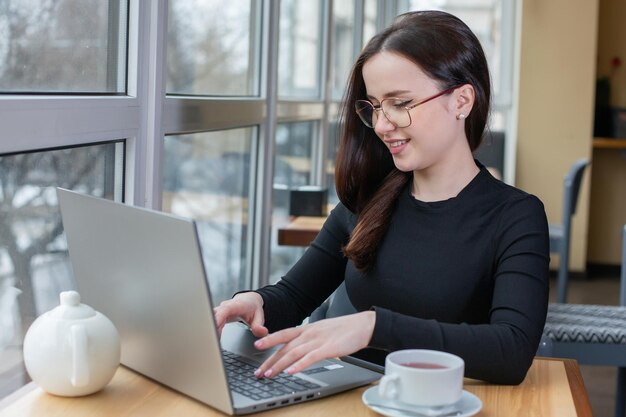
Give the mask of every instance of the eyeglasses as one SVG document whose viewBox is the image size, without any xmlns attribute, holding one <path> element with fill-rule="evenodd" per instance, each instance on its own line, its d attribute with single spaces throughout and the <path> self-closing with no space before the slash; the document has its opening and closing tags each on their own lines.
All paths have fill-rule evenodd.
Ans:
<svg viewBox="0 0 626 417">
<path fill-rule="evenodd" d="M 367 127 L 373 128 L 376 124 L 378 120 L 378 115 L 381 110 L 387 120 L 397 128 L 402 128 L 410 126 L 412 122 L 410 114 L 410 110 L 420 105 L 428 102 L 451 92 L 460 86 L 457 85 L 442 91 L 436 94 L 411 105 L 408 105 L 412 100 L 396 98 L 387 98 L 382 100 L 378 106 L 374 106 L 370 101 L 364 100 L 357 100 L 355 104 L 356 113 Z"/>
</svg>

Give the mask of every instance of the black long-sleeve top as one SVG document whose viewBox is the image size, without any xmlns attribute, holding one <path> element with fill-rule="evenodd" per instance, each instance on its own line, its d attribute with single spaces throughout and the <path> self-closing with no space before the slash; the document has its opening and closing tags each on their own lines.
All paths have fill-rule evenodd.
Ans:
<svg viewBox="0 0 626 417">
<path fill-rule="evenodd" d="M 464 359 L 467 377 L 503 384 L 517 384 L 523 380 L 535 354 L 544 326 L 548 302 L 549 244 L 547 219 L 540 199 L 494 179 L 482 165 L 480 172 L 456 197 L 443 201 L 425 203 L 412 198 L 410 184 L 399 197 L 387 232 L 378 249 L 375 266 L 368 273 L 361 273 L 341 252 L 356 224 L 356 216 L 340 204 L 332 211 L 319 234 L 303 256 L 278 283 L 258 290 L 263 299 L 267 327 L 271 331 L 298 325 L 344 281 L 352 304 L 360 311 L 374 309 L 377 315 L 369 349 L 360 352 L 366 359 L 383 364 L 387 352 L 410 348 L 422 348 L 451 352 Z"/>
</svg>

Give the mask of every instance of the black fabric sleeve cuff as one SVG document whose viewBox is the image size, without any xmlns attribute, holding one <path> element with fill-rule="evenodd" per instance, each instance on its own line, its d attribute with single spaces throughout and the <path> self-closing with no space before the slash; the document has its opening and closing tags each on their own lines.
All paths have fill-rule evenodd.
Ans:
<svg viewBox="0 0 626 417">
<path fill-rule="evenodd" d="M 376 312 L 375 320 L 375 324 L 371 340 L 370 341 L 369 347 L 386 350 L 388 350 L 390 345 L 393 315 L 391 311 L 380 307 L 373 307 L 370 309 Z"/>
</svg>

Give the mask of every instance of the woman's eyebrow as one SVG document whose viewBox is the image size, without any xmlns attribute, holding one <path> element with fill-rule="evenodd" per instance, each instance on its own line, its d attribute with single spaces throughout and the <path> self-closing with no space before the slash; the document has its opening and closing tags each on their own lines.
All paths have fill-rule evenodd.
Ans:
<svg viewBox="0 0 626 417">
<path fill-rule="evenodd" d="M 400 96 L 406 94 L 411 93 L 411 91 L 407 90 L 395 90 L 388 92 L 383 95 L 383 98 L 387 98 Z M 367 98 L 371 100 L 378 100 L 375 96 L 367 95 Z"/>
</svg>

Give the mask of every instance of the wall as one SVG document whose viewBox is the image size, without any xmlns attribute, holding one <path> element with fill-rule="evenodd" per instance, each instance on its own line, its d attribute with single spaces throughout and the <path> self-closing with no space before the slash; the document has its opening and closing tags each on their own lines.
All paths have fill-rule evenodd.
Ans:
<svg viewBox="0 0 626 417">
<path fill-rule="evenodd" d="M 595 149 L 593 153 L 593 173 L 591 181 L 591 202 L 589 220 L 589 240 L 587 258 L 589 262 L 603 264 L 620 264 L 622 247 L 621 230 L 626 221 L 626 151 L 613 149 Z M 626 15 L 626 0 L 600 0 L 599 11 L 597 77 L 609 77 L 611 82 L 611 105 L 626 108 L 626 26 L 624 22 Z M 621 66 L 612 69 L 611 62 L 614 57 L 618 57 L 622 62 Z"/>
<path fill-rule="evenodd" d="M 544 203 L 549 222 L 559 222 L 561 218 L 563 191 L 563 177 L 575 160 L 584 157 L 591 157 L 591 146 L 595 79 L 598 0 L 523 0 L 522 15 L 517 153 L 516 164 L 516 186 L 538 196 Z M 574 219 L 570 269 L 582 272 L 586 265 L 589 181 L 590 176 L 588 171 L 583 182 L 577 214 Z"/>
</svg>

